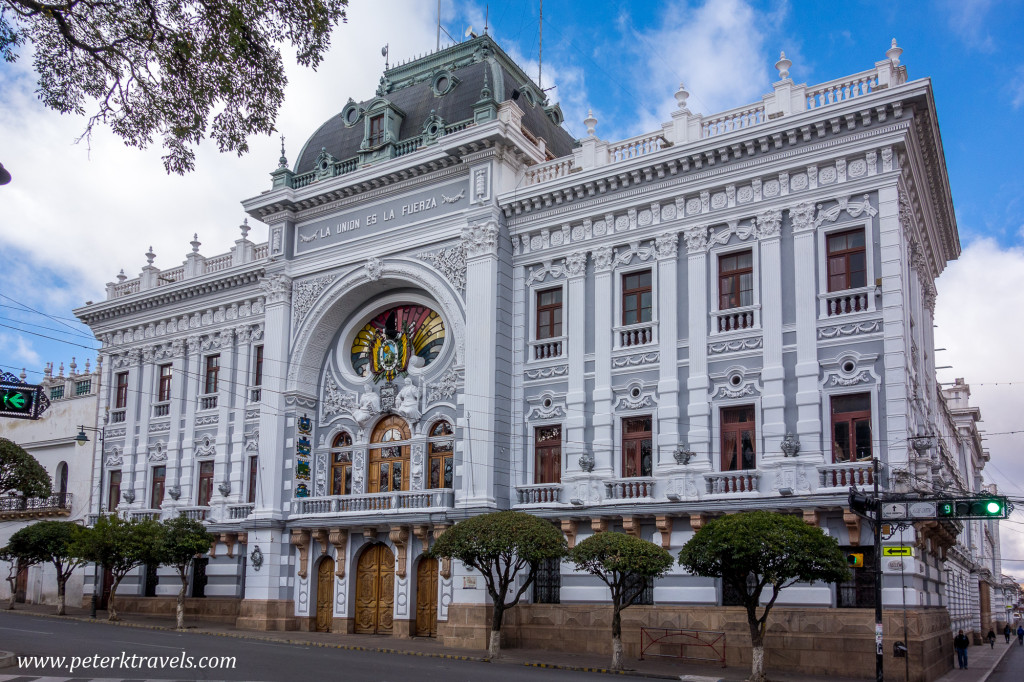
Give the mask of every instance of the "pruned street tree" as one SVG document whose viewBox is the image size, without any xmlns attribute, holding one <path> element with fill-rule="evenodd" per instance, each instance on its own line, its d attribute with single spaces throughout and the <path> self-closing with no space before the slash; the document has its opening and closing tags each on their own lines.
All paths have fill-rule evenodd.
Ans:
<svg viewBox="0 0 1024 682">
<path fill-rule="evenodd" d="M 66 584 L 74 570 L 88 562 L 77 553 L 83 536 L 91 531 L 71 521 L 39 521 L 15 531 L 8 541 L 8 548 L 13 554 L 29 564 L 50 562 L 56 570 L 57 588 L 57 615 L 64 615 L 66 604 Z"/>
<path fill-rule="evenodd" d="M 19 557 L 10 550 L 9 546 L 5 546 L 0 549 L 0 561 L 8 562 L 8 571 L 5 580 L 9 583 L 10 593 L 7 609 L 13 611 L 16 600 L 17 594 L 17 578 L 19 567 L 24 565 L 24 563 L 19 564 Z"/>
<path fill-rule="evenodd" d="M 97 125 L 106 125 L 129 146 L 146 149 L 158 136 L 166 153 L 162 160 L 168 173 L 184 174 L 194 168 L 196 145 L 208 135 L 222 152 L 246 153 L 250 135 L 272 133 L 287 82 L 280 46 L 286 42 L 294 47 L 298 64 L 316 69 L 329 48 L 332 29 L 346 18 L 347 0 L 235 0 L 229 3 L 193 0 L 0 0 L 0 56 L 9 62 L 17 60 L 19 48 L 31 44 L 40 98 L 45 106 L 62 113 L 89 115 L 82 137 L 88 137 Z"/>
<path fill-rule="evenodd" d="M 765 682 L 764 640 L 768 617 L 782 589 L 799 582 L 839 582 L 849 579 L 849 571 L 845 557 L 834 538 L 829 537 L 819 528 L 808 524 L 796 516 L 764 511 L 751 511 L 727 515 L 708 522 L 684 545 L 679 554 L 679 563 L 690 572 L 702 576 L 717 577 L 739 594 L 746 612 L 752 645 L 751 682 Z M 756 611 L 766 596 L 760 616 Z"/>
<path fill-rule="evenodd" d="M 120 583 L 127 574 L 140 566 L 160 562 L 163 541 L 164 529 L 156 520 L 133 521 L 125 520 L 115 515 L 102 515 L 97 521 L 94 527 L 79 539 L 76 553 L 97 565 L 97 570 L 104 568 L 110 570 L 112 579 L 108 601 L 108 621 L 118 621 L 116 607 L 116 592 Z"/>
<path fill-rule="evenodd" d="M 51 495 L 51 479 L 45 468 L 29 453 L 12 441 L 6 438 L 0 438 L 0 496 L 6 496 L 14 494 L 24 498 L 35 497 L 45 498 Z"/>
<path fill-rule="evenodd" d="M 184 603 L 188 582 L 188 573 L 196 558 L 208 552 L 214 540 L 202 522 L 181 515 L 162 522 L 163 530 L 163 541 L 159 555 L 160 563 L 174 567 L 178 574 L 181 584 L 177 598 L 176 613 L 176 629 L 184 629 Z"/>
<path fill-rule="evenodd" d="M 489 650 L 491 658 L 498 658 L 501 652 L 500 631 L 505 611 L 515 606 L 533 583 L 540 563 L 545 560 L 563 558 L 566 553 L 566 544 L 562 533 L 549 521 L 519 511 L 499 511 L 475 516 L 455 524 L 441 535 L 428 553 L 433 557 L 454 558 L 481 573 L 493 604 Z M 516 581 L 521 572 L 524 576 L 516 589 Z"/>
<path fill-rule="evenodd" d="M 670 553 L 662 547 L 644 539 L 619 532 L 599 532 L 575 545 L 569 552 L 569 557 L 575 564 L 577 570 L 588 572 L 600 578 L 610 589 L 613 608 L 612 625 L 612 669 L 619 670 L 623 669 L 623 649 L 621 635 L 621 611 L 633 604 L 640 598 L 649 580 L 664 575 L 671 567 L 674 561 Z"/>
</svg>

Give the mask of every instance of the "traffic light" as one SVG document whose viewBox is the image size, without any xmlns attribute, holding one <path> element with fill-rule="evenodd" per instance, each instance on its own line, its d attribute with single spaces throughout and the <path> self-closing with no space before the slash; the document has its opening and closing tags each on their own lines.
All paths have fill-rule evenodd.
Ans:
<svg viewBox="0 0 1024 682">
<path fill-rule="evenodd" d="M 868 512 L 877 512 L 879 505 L 878 500 L 864 493 L 851 489 L 849 496 L 849 505 L 851 510 L 861 515 L 867 515 Z"/>
<path fill-rule="evenodd" d="M 853 568 L 859 568 L 864 567 L 864 557 L 863 553 L 849 553 L 847 556 L 848 567 Z"/>
<path fill-rule="evenodd" d="M 936 512 L 939 518 L 960 519 L 1008 518 L 1008 500 L 1002 496 L 987 496 L 982 497 L 944 499 L 937 501 Z"/>
</svg>

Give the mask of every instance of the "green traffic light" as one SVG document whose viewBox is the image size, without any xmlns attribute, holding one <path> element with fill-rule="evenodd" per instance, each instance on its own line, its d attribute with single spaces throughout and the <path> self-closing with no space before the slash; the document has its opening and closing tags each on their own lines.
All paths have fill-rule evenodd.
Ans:
<svg viewBox="0 0 1024 682">
<path fill-rule="evenodd" d="M 1002 506 L 999 501 L 991 500 L 986 503 L 986 509 L 987 513 L 993 515 L 1000 514 L 1002 511 Z"/>
</svg>

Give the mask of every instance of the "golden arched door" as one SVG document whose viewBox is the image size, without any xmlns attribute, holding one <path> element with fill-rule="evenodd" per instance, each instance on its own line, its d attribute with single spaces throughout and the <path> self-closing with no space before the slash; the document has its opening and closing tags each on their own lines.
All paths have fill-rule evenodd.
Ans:
<svg viewBox="0 0 1024 682">
<path fill-rule="evenodd" d="M 327 556 L 319 563 L 317 586 L 316 617 L 316 632 L 331 632 L 333 624 L 334 568 L 334 560 Z"/>
<path fill-rule="evenodd" d="M 422 557 L 418 565 L 416 588 L 417 592 L 416 605 L 416 634 L 420 636 L 436 636 L 437 626 L 438 560 L 433 558 Z"/>
<path fill-rule="evenodd" d="M 395 565 L 394 555 L 387 546 L 379 543 L 370 546 L 363 552 L 357 564 L 356 587 L 355 632 L 361 634 L 391 634 L 393 627 L 394 575 Z"/>
</svg>

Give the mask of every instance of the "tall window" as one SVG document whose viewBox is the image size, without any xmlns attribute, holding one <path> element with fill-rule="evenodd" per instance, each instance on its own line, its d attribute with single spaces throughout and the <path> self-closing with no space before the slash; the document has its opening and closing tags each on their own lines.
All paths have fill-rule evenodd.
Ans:
<svg viewBox="0 0 1024 682">
<path fill-rule="evenodd" d="M 653 476 L 653 459 L 652 416 L 644 416 L 624 419 L 622 423 L 622 446 L 623 464 L 622 469 L 624 477 L 646 476 Z"/>
<path fill-rule="evenodd" d="M 198 489 L 197 496 L 197 505 L 202 506 L 208 506 L 212 498 L 213 487 L 214 465 L 213 461 L 207 460 L 199 463 Z"/>
<path fill-rule="evenodd" d="M 263 345 L 255 346 L 254 353 L 253 378 L 252 386 L 262 386 L 263 360 Z"/>
<path fill-rule="evenodd" d="M 158 466 L 153 468 L 152 473 L 151 498 L 151 508 L 156 509 L 160 509 L 162 505 L 162 501 L 164 497 L 166 473 L 166 466 Z"/>
<path fill-rule="evenodd" d="M 205 366 L 205 371 L 204 394 L 210 394 L 217 393 L 218 389 L 219 361 L 219 354 L 217 355 L 211 355 L 206 357 Z"/>
<path fill-rule="evenodd" d="M 536 336 L 538 340 L 562 336 L 562 288 L 556 288 L 537 293 L 537 319 Z"/>
<path fill-rule="evenodd" d="M 719 258 L 719 309 L 724 310 L 737 307 L 753 305 L 753 264 L 751 251 L 745 251 L 740 253 L 725 255 Z"/>
<path fill-rule="evenodd" d="M 252 456 L 249 458 L 248 477 L 248 486 L 247 503 L 255 503 L 257 483 L 258 467 L 258 456 Z"/>
<path fill-rule="evenodd" d="M 62 503 L 67 493 L 68 477 L 68 466 L 66 462 L 60 462 L 57 468 L 57 474 L 58 488 L 57 492 L 61 497 Z"/>
<path fill-rule="evenodd" d="M 116 509 L 119 503 L 121 494 L 121 488 L 122 472 L 119 470 L 109 471 L 108 503 L 105 511 L 112 511 Z"/>
<path fill-rule="evenodd" d="M 429 488 L 453 488 L 453 458 L 454 444 L 453 431 L 449 422 L 443 420 L 436 423 L 430 431 L 430 440 L 428 445 L 429 453 Z"/>
<path fill-rule="evenodd" d="M 158 402 L 165 402 L 171 399 L 172 364 L 164 364 L 159 367 Z"/>
<path fill-rule="evenodd" d="M 331 454 L 331 495 L 344 495 L 351 494 L 352 472 L 352 438 L 347 432 L 341 432 L 333 439 Z"/>
<path fill-rule="evenodd" d="M 754 406 L 743 406 L 732 408 L 724 408 L 721 412 L 721 439 L 722 471 L 733 471 L 756 468 L 756 430 Z"/>
<path fill-rule="evenodd" d="M 870 393 L 831 397 L 832 449 L 834 462 L 846 462 L 868 460 L 872 459 L 871 426 L 871 408 Z"/>
<path fill-rule="evenodd" d="M 116 376 L 115 409 L 125 408 L 127 404 L 128 386 L 128 372 L 119 372 Z"/>
<path fill-rule="evenodd" d="M 561 463 L 561 448 L 562 434 L 560 425 L 539 427 L 535 428 L 535 483 L 540 484 L 560 483 Z"/>
<path fill-rule="evenodd" d="M 623 275 L 622 282 L 622 325 L 628 325 L 652 321 L 652 279 L 651 270 L 640 272 Z"/>
<path fill-rule="evenodd" d="M 382 420 L 373 430 L 369 455 L 369 492 L 388 492 L 408 489 L 409 473 L 408 468 L 410 431 L 407 423 L 399 417 L 391 416 Z"/>
<path fill-rule="evenodd" d="M 866 286 L 866 263 L 865 234 L 863 229 L 828 235 L 827 242 L 828 291 L 832 292 L 862 287 Z"/>
<path fill-rule="evenodd" d="M 538 565 L 534 585 L 534 603 L 541 603 L 556 604 L 560 603 L 561 571 L 561 560 L 557 558 L 549 558 L 541 561 Z"/>
<path fill-rule="evenodd" d="M 382 114 L 370 118 L 369 122 L 370 130 L 368 142 L 370 146 L 376 146 L 384 143 L 385 139 L 385 116 Z"/>
</svg>

